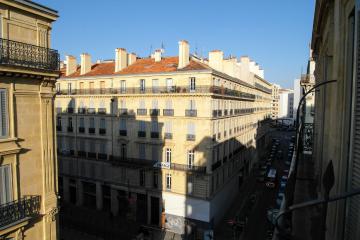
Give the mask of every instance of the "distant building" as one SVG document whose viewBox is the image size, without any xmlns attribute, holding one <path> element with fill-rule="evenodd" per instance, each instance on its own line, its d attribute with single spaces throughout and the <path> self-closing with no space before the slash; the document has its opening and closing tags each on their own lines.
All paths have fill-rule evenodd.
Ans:
<svg viewBox="0 0 360 240">
<path fill-rule="evenodd" d="M 272 119 L 276 119 L 279 118 L 279 114 L 280 110 L 279 101 L 280 96 L 279 95 L 279 90 L 281 89 L 280 85 L 274 84 L 272 84 L 272 113 L 271 117 Z"/>
<path fill-rule="evenodd" d="M 293 87 L 294 91 L 293 98 L 293 115 L 292 117 L 295 121 L 297 112 L 299 102 L 302 95 L 302 88 L 300 84 L 300 79 L 295 79 L 294 81 L 294 85 Z"/>
<path fill-rule="evenodd" d="M 293 111 L 294 95 L 293 90 L 289 89 L 280 89 L 279 92 L 279 118 L 287 118 L 292 119 L 293 117 Z"/>
<path fill-rule="evenodd" d="M 0 46 L 0 239 L 13 240 L 58 240 L 58 198 L 56 142 L 54 121 L 55 117 L 54 111 L 55 85 L 56 80 L 59 76 L 59 53 L 51 48 L 52 24 L 58 17 L 57 11 L 29 0 L 8 0 L 0 2 L 0 27 L 1 31 Z"/>
<path fill-rule="evenodd" d="M 57 96 L 56 101 L 59 168 L 59 187 L 65 202 L 80 206 L 111 212 L 115 215 L 123 215 L 135 220 L 139 223 L 162 227 L 179 234 L 193 234 L 197 231 L 199 235 L 211 230 L 221 219 L 243 180 L 257 160 L 257 151 L 266 145 L 267 121 L 271 115 L 271 84 L 263 78 L 263 72 L 258 65 L 247 57 L 224 59 L 223 52 L 218 50 L 210 52 L 208 60 L 199 58 L 190 54 L 188 41 L 179 41 L 179 55 L 174 57 L 164 57 L 159 49 L 149 58 L 141 58 L 121 48 L 115 50 L 115 60 L 92 64 L 90 54 L 82 54 L 80 67 L 73 56 L 67 56 L 67 64 L 57 84 Z"/>
</svg>

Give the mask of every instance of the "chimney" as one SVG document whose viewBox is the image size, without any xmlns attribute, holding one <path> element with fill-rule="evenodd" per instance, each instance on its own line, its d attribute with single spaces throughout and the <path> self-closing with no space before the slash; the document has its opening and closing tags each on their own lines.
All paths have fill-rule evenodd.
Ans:
<svg viewBox="0 0 360 240">
<path fill-rule="evenodd" d="M 80 55 L 81 59 L 81 72 L 80 74 L 82 75 L 88 73 L 91 69 L 91 57 L 88 53 L 84 53 Z"/>
<path fill-rule="evenodd" d="M 115 50 L 116 55 L 115 58 L 115 72 L 118 72 L 122 70 L 127 67 L 127 54 L 126 49 L 122 48 L 118 48 L 116 49 Z"/>
<path fill-rule="evenodd" d="M 137 58 L 137 55 L 134 53 L 129 53 L 128 56 L 128 66 L 129 66 L 136 62 Z"/>
<path fill-rule="evenodd" d="M 76 59 L 74 56 L 68 55 L 66 57 L 66 76 L 68 76 L 75 72 L 76 72 L 77 68 L 77 64 Z"/>
<path fill-rule="evenodd" d="M 158 50 L 155 50 L 154 56 L 155 62 L 157 62 L 161 61 L 162 56 L 161 55 L 162 53 L 160 49 L 156 49 Z"/>
<path fill-rule="evenodd" d="M 209 65 L 212 69 L 213 68 L 218 71 L 223 71 L 223 52 L 220 50 L 214 50 L 210 52 L 209 53 Z"/>
<path fill-rule="evenodd" d="M 178 65 L 178 69 L 181 69 L 187 66 L 190 62 L 189 44 L 186 40 L 181 40 L 183 41 L 179 41 L 179 56 Z"/>
</svg>

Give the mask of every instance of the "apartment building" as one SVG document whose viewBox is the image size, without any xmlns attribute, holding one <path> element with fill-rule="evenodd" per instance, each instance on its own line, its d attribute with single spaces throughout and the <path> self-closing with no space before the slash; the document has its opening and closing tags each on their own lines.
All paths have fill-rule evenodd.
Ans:
<svg viewBox="0 0 360 240">
<path fill-rule="evenodd" d="M 271 117 L 272 119 L 276 119 L 279 118 L 279 97 L 280 99 L 279 93 L 279 89 L 281 89 L 280 85 L 274 84 L 272 84 L 272 110 Z"/>
<path fill-rule="evenodd" d="M 156 50 L 149 58 L 142 58 L 121 48 L 115 49 L 115 60 L 92 63 L 90 54 L 81 54 L 81 65 L 77 66 L 76 57 L 66 56 L 66 67 L 57 83 L 56 114 L 59 167 L 59 186 L 64 202 L 110 212 L 114 215 L 120 215 L 140 223 L 160 227 L 179 234 L 207 234 L 221 218 L 236 193 L 243 179 L 256 161 L 258 148 L 266 146 L 267 120 L 271 115 L 271 84 L 264 79 L 264 73 L 257 64 L 247 57 L 224 59 L 222 51 L 217 50 L 210 52 L 207 60 L 190 54 L 190 47 L 188 41 L 179 41 L 179 55 L 175 57 L 164 57 L 161 50 Z"/>
<path fill-rule="evenodd" d="M 54 124 L 55 120 L 54 108 L 55 90 L 55 82 L 59 75 L 59 55 L 57 51 L 50 48 L 52 24 L 58 17 L 57 11 L 31 1 L 19 0 L 0 1 L 0 140 L 0 239 L 14 240 L 25 239 L 32 240 L 36 239 L 57 240 L 57 215 L 58 211 L 57 202 L 57 167 Z"/>
<path fill-rule="evenodd" d="M 315 175 L 318 183 L 317 188 L 317 193 L 319 197 L 323 196 L 326 190 L 322 184 L 326 168 L 331 160 L 333 165 L 335 178 L 335 185 L 331 190 L 330 195 L 342 194 L 360 188 L 360 157 L 358 149 L 359 143 L 360 122 L 359 115 L 359 82 L 359 64 L 360 8 L 360 0 L 337 0 L 333 1 L 317 0 L 315 10 L 312 39 L 313 56 L 316 64 L 315 75 L 315 83 L 320 84 L 330 80 L 337 80 L 319 87 L 315 94 L 314 138 L 313 157 L 315 168 Z M 345 200 L 329 203 L 326 215 L 326 239 L 343 239 L 347 240 L 360 238 L 360 196 L 353 196 Z"/>
<path fill-rule="evenodd" d="M 288 119 L 289 119 L 289 122 L 292 122 L 293 117 L 294 113 L 294 91 L 291 89 L 279 89 L 279 118 Z"/>
</svg>

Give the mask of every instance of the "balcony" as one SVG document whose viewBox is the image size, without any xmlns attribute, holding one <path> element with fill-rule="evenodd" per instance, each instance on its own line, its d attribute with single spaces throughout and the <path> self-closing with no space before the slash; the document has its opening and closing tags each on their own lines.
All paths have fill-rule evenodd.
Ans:
<svg viewBox="0 0 360 240">
<path fill-rule="evenodd" d="M 138 137 L 142 137 L 142 138 L 146 137 L 146 132 L 144 131 L 138 131 Z"/>
<path fill-rule="evenodd" d="M 159 138 L 159 132 L 151 132 L 151 138 Z"/>
<path fill-rule="evenodd" d="M 224 116 L 227 116 L 228 114 L 228 110 L 226 108 L 224 111 Z"/>
<path fill-rule="evenodd" d="M 9 227 L 13 224 L 18 223 L 29 220 L 30 218 L 38 216 L 40 213 L 40 207 L 41 201 L 40 196 L 29 196 L 7 203 L 0 205 L 0 229 Z"/>
<path fill-rule="evenodd" d="M 89 134 L 95 134 L 95 128 L 91 127 L 89 128 L 88 129 Z"/>
<path fill-rule="evenodd" d="M 62 131 L 62 127 L 63 126 L 59 125 L 57 126 L 56 127 L 57 132 L 58 131 Z"/>
<path fill-rule="evenodd" d="M 202 166 L 198 166 L 188 165 L 183 164 L 171 163 L 171 164 L 170 168 L 174 170 L 184 171 L 200 173 L 206 173 L 206 167 Z"/>
<path fill-rule="evenodd" d="M 147 109 L 137 109 L 137 115 L 144 115 L 142 116 L 147 115 Z"/>
<path fill-rule="evenodd" d="M 84 151 L 79 151 L 81 150 L 77 151 L 77 155 L 80 157 L 86 157 L 86 152 Z"/>
<path fill-rule="evenodd" d="M 96 109 L 94 108 L 88 108 L 87 111 L 88 114 L 95 114 L 96 113 Z"/>
<path fill-rule="evenodd" d="M 222 115 L 222 110 L 218 110 L 217 116 L 218 115 L 220 118 Z"/>
<path fill-rule="evenodd" d="M 67 108 L 67 113 L 74 113 L 74 108 Z"/>
<path fill-rule="evenodd" d="M 222 87 L 214 86 L 208 86 L 198 86 L 194 89 L 192 89 L 188 86 L 170 86 L 172 87 L 166 86 L 158 87 L 154 90 L 153 88 L 139 88 L 137 87 L 122 89 L 105 88 L 101 89 L 74 89 L 72 94 L 84 94 L 88 95 L 105 94 L 193 94 L 197 93 L 202 94 L 215 94 L 227 96 L 233 96 L 241 98 L 252 101 L 256 100 L 255 99 L 255 95 L 243 92 L 237 90 L 233 90 Z M 60 90 L 58 94 L 63 95 L 69 95 L 68 91 L 64 90 Z"/>
<path fill-rule="evenodd" d="M 174 116 L 174 109 L 163 109 L 163 116 Z"/>
<path fill-rule="evenodd" d="M 195 141 L 196 137 L 194 134 L 187 134 L 186 136 L 186 140 L 189 141 Z"/>
<path fill-rule="evenodd" d="M 72 126 L 68 126 L 67 129 L 68 132 L 73 132 L 73 127 Z"/>
<path fill-rule="evenodd" d="M 127 136 L 127 130 L 119 130 L 119 135 L 122 136 Z"/>
<path fill-rule="evenodd" d="M 101 135 L 105 135 L 106 133 L 106 129 L 104 128 L 99 128 L 99 134 Z"/>
<path fill-rule="evenodd" d="M 196 117 L 197 115 L 197 110 L 193 109 L 189 109 L 185 110 L 185 116 L 190 117 Z"/>
<path fill-rule="evenodd" d="M 92 159 L 96 159 L 96 153 L 94 152 L 88 152 L 87 155 L 88 158 Z"/>
<path fill-rule="evenodd" d="M 84 127 L 80 127 L 78 128 L 79 132 L 80 133 L 85 133 L 85 128 Z"/>
<path fill-rule="evenodd" d="M 107 160 L 107 154 L 102 153 L 98 153 L 98 159 L 103 160 Z"/>
<path fill-rule="evenodd" d="M 78 108 L 78 113 L 81 114 L 85 114 L 86 113 L 86 109 L 84 108 Z"/>
<path fill-rule="evenodd" d="M 128 113 L 128 109 L 126 108 L 119 108 L 118 111 L 119 115 L 127 115 Z"/>
<path fill-rule="evenodd" d="M 160 109 L 150 109 L 150 115 L 153 116 L 158 116 L 160 111 L 158 110 Z"/>
<path fill-rule="evenodd" d="M 106 108 L 98 108 L 98 114 L 106 114 Z"/>
<path fill-rule="evenodd" d="M 217 110 L 213 110 L 212 112 L 212 116 L 215 117 L 217 117 Z"/>
<path fill-rule="evenodd" d="M 24 43 L 1 38 L 0 39 L 0 64 L 3 65 L 24 67 L 25 68 L 38 69 L 48 71 L 59 71 L 60 60 L 59 54 L 57 50 L 41 47 L 34 45 Z"/>
<path fill-rule="evenodd" d="M 173 138 L 173 134 L 171 133 L 165 133 L 164 138 L 167 139 L 172 139 Z"/>
</svg>

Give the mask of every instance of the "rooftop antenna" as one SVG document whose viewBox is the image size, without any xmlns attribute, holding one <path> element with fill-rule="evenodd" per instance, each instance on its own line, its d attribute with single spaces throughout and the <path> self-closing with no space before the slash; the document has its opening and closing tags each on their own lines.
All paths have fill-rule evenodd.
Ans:
<svg viewBox="0 0 360 240">
<path fill-rule="evenodd" d="M 149 57 L 151 57 L 152 51 L 152 45 L 150 45 L 150 50 Z"/>
<path fill-rule="evenodd" d="M 165 51 L 165 47 L 162 41 L 161 46 L 161 52 L 163 55 Z"/>
</svg>

